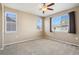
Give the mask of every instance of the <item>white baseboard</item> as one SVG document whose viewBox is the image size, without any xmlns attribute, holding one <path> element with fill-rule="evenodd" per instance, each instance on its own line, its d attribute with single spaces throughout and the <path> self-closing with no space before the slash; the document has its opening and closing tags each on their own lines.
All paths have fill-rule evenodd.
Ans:
<svg viewBox="0 0 79 59">
<path fill-rule="evenodd" d="M 38 37 L 34 37 L 28 38 L 30 40 L 23 40 L 11 43 L 7 44 L 4 44 L 4 46 L 15 44 L 24 42 L 34 40 L 41 39 L 41 37 L 39 35 Z M 27 38 L 26 37 L 26 39 L 27 39 Z"/>
<path fill-rule="evenodd" d="M 74 46 L 79 47 L 79 45 L 69 42 L 61 40 L 54 38 L 53 38 L 49 36 L 45 37 L 53 41 L 62 42 L 60 43 L 68 44 Z M 20 41 L 7 44 L 4 44 L 4 46 L 15 44 L 24 42 L 34 40 L 41 39 L 43 37 L 38 36 L 40 37 L 32 37 L 28 39 L 30 40 L 24 40 Z M 1 48 L 0 50 L 3 50 L 5 48 Z"/>
<path fill-rule="evenodd" d="M 51 40 L 56 41 L 67 44 L 77 47 L 79 47 L 79 45 L 77 44 L 76 44 L 69 42 L 57 39 L 58 38 L 52 38 L 54 37 L 47 36 L 46 38 L 50 39 Z"/>
</svg>

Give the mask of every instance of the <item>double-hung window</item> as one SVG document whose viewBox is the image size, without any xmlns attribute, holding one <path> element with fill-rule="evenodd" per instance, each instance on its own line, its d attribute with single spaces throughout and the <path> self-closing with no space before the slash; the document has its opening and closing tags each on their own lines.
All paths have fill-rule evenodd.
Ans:
<svg viewBox="0 0 79 59">
<path fill-rule="evenodd" d="M 10 12 L 5 12 L 5 32 L 16 32 L 16 13 Z"/>
</svg>

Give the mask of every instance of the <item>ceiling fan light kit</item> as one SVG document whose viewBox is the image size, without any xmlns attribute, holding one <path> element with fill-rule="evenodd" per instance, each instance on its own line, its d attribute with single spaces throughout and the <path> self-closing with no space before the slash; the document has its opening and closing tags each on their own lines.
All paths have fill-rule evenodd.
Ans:
<svg viewBox="0 0 79 59">
<path fill-rule="evenodd" d="M 50 8 L 49 7 L 55 4 L 53 3 L 52 3 L 48 5 L 45 4 L 47 3 L 43 3 L 43 7 L 42 5 L 41 9 L 43 13 L 44 14 L 47 10 L 51 10 L 52 11 L 54 9 Z"/>
</svg>

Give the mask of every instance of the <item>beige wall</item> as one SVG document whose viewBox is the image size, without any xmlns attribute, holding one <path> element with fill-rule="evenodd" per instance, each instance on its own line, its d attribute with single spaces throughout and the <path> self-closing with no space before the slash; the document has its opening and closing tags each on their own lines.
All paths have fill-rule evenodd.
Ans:
<svg viewBox="0 0 79 59">
<path fill-rule="evenodd" d="M 28 13 L 17 10 L 6 7 L 5 6 L 5 11 L 9 11 L 14 12 L 17 14 L 17 32 L 15 33 L 5 33 L 5 44 L 8 44 L 21 41 L 26 40 L 28 40 L 41 35 L 41 33 L 37 28 L 36 26 L 38 25 L 36 25 L 37 23 L 38 16 L 33 15 Z"/>
<path fill-rule="evenodd" d="M 1 25 L 2 21 L 2 8 L 0 3 L 0 32 L 2 32 L 2 23 Z"/>
<path fill-rule="evenodd" d="M 0 3 L 0 48 L 2 48 L 2 7 Z"/>
<path fill-rule="evenodd" d="M 49 30 L 50 32 L 49 27 L 50 29 L 49 24 L 50 26 L 49 22 L 50 22 L 49 18 L 50 16 L 46 18 L 45 23 L 45 34 L 53 38 L 56 38 L 56 40 L 60 40 L 72 43 L 79 45 L 79 39 L 74 39 L 77 37 L 79 38 L 79 7 L 76 7 L 74 8 L 60 12 L 55 14 L 51 15 L 51 17 L 55 17 L 61 15 L 62 15 L 69 12 L 74 11 L 76 12 L 76 28 L 77 34 L 73 34 L 60 32 L 53 33 L 52 31 L 50 34 Z"/>
</svg>

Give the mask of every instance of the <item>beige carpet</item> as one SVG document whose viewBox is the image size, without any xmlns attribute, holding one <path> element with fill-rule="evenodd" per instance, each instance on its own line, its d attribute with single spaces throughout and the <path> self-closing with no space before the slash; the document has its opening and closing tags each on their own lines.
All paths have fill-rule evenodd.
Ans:
<svg viewBox="0 0 79 59">
<path fill-rule="evenodd" d="M 65 44 L 51 40 L 45 39 L 42 39 L 38 40 L 34 40 L 21 43 L 17 44 L 10 45 L 5 47 L 6 48 L 2 51 L 0 51 L 0 54 L 3 55 L 66 55 L 79 54 L 79 47 L 77 47 Z"/>
</svg>

